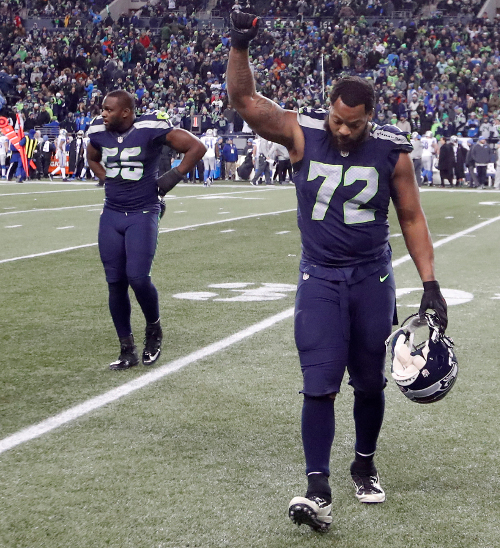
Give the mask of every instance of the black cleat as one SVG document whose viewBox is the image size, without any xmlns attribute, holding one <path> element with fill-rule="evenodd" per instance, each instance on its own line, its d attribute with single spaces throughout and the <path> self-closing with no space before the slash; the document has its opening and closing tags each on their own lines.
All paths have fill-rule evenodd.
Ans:
<svg viewBox="0 0 500 548">
<path fill-rule="evenodd" d="M 295 497 L 290 501 L 288 513 L 292 522 L 298 525 L 304 524 L 309 525 L 312 530 L 323 533 L 327 532 L 332 521 L 331 508 L 331 502 L 321 497 L 312 496 L 310 497 Z"/>
<path fill-rule="evenodd" d="M 159 322 L 152 324 L 148 324 L 146 327 L 144 345 L 145 345 L 142 356 L 142 361 L 144 365 L 149 366 L 154 364 L 160 356 L 161 352 L 161 346 L 163 335 L 161 327 Z"/>
<path fill-rule="evenodd" d="M 134 343 L 133 335 L 128 336 L 130 337 L 120 338 L 121 351 L 118 359 L 110 364 L 109 367 L 110 370 L 125 370 L 139 364 L 139 358 L 138 354 L 137 349 Z"/>
</svg>

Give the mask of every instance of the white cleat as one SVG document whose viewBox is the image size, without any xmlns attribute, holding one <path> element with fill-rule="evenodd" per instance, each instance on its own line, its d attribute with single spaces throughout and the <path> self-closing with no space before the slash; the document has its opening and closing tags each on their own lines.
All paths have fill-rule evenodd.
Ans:
<svg viewBox="0 0 500 548">
<path fill-rule="evenodd" d="M 305 524 L 310 526 L 314 531 L 321 532 L 327 532 L 332 521 L 331 508 L 331 502 L 319 497 L 305 498 L 307 497 L 294 497 L 289 504 L 289 516 L 293 523 L 298 525 Z"/>
<path fill-rule="evenodd" d="M 385 501 L 385 493 L 381 487 L 378 474 L 366 476 L 361 476 L 355 473 L 351 473 L 351 475 L 356 491 L 355 497 L 362 503 L 380 503 Z"/>
</svg>

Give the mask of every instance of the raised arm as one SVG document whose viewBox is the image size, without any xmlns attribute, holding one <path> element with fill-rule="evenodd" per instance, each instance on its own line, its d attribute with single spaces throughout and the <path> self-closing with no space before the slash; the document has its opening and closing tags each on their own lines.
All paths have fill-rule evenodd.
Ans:
<svg viewBox="0 0 500 548">
<path fill-rule="evenodd" d="M 231 47 L 226 75 L 228 96 L 231 103 L 240 115 L 257 134 L 268 140 L 283 144 L 289 151 L 293 162 L 300 160 L 303 156 L 304 140 L 302 131 L 297 121 L 297 112 L 284 110 L 276 103 L 257 93 L 254 78 L 250 66 L 248 48 L 250 40 L 257 35 L 259 20 L 255 15 L 238 12 L 232 12 Z"/>
<path fill-rule="evenodd" d="M 407 249 L 415 265 L 423 283 L 424 291 L 419 311 L 421 315 L 428 309 L 433 309 L 438 315 L 443 333 L 447 325 L 447 306 L 435 277 L 434 264 L 434 253 L 433 246 L 425 215 L 421 206 L 419 192 L 414 173 L 412 161 L 408 153 L 400 153 L 391 184 L 391 194 Z"/>
</svg>

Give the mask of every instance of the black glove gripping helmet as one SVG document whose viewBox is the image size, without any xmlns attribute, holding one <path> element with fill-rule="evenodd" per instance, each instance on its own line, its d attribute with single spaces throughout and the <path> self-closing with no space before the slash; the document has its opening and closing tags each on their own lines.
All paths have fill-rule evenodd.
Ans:
<svg viewBox="0 0 500 548">
<path fill-rule="evenodd" d="M 456 356 L 453 350 L 454 344 L 452 339 L 440 333 L 438 319 L 435 314 L 425 313 L 425 321 L 420 320 L 419 314 L 412 315 L 403 322 L 402 327 L 395 331 L 386 341 L 386 346 L 391 348 L 391 357 L 392 361 L 391 372 L 393 378 L 403 394 L 412 401 L 419 403 L 432 403 L 444 398 L 454 385 L 458 372 L 458 365 Z M 414 345 L 414 339 L 416 331 L 423 326 L 429 326 L 429 338 L 423 342 Z"/>
</svg>

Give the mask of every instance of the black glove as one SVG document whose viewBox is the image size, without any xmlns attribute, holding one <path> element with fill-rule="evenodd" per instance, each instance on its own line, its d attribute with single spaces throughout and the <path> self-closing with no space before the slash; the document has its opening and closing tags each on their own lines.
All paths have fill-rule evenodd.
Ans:
<svg viewBox="0 0 500 548">
<path fill-rule="evenodd" d="M 166 204 L 163 198 L 162 198 L 159 203 L 160 203 L 160 212 L 159 219 L 161 220 L 163 217 L 165 213 L 166 209 Z"/>
<path fill-rule="evenodd" d="M 259 18 L 255 15 L 236 11 L 231 12 L 231 29 L 230 33 L 231 37 L 231 46 L 237 49 L 243 50 L 248 49 L 250 41 L 257 36 L 259 25 Z"/>
<path fill-rule="evenodd" d="M 175 187 L 184 177 L 176 168 L 172 168 L 157 179 L 158 193 L 161 196 L 163 196 Z"/>
<path fill-rule="evenodd" d="M 438 317 L 442 333 L 444 333 L 447 327 L 448 322 L 447 313 L 447 304 L 441 293 L 439 283 L 436 281 L 423 282 L 423 289 L 424 289 L 419 310 L 419 314 L 422 320 L 423 316 L 428 309 L 432 309 Z"/>
</svg>

